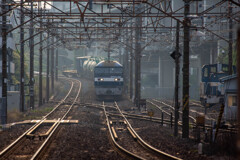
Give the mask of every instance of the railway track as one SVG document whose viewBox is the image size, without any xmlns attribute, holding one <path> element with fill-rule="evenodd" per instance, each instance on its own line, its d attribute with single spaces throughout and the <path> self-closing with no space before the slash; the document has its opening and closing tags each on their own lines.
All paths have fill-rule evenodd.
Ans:
<svg viewBox="0 0 240 160">
<path fill-rule="evenodd" d="M 168 104 L 164 102 L 159 100 L 153 99 L 154 100 L 150 100 L 146 101 L 148 102 L 154 106 L 155 106 L 160 110 L 169 116 L 172 114 L 170 114 L 171 112 L 174 113 L 175 109 L 173 106 Z M 190 123 L 195 124 L 196 122 L 196 118 L 192 117 L 194 116 L 189 115 L 189 117 L 191 121 Z M 162 106 L 160 106 L 156 103 L 162 104 L 160 105 L 164 105 Z M 182 114 L 182 111 L 179 110 L 179 113 Z M 181 119 L 181 116 L 178 117 Z M 182 122 L 180 121 L 179 121 L 180 123 Z M 196 113 L 195 111 L 194 113 Z"/>
<path fill-rule="evenodd" d="M 170 112 L 174 112 L 174 110 L 175 110 L 173 106 L 165 102 L 158 100 L 155 99 L 151 100 L 146 101 L 151 104 L 160 110 L 163 110 L 163 111 L 166 115 L 170 116 Z M 196 118 L 193 117 L 193 115 L 197 116 L 199 114 L 204 114 L 204 112 L 203 111 L 199 113 L 199 111 L 192 109 L 190 109 L 189 119 L 191 120 L 190 124 L 193 124 L 191 125 L 196 126 Z M 216 119 L 210 117 L 207 115 L 205 115 L 205 124 L 204 128 L 208 129 L 212 129 L 212 122 L 217 120 Z M 219 129 L 219 131 L 224 132 L 228 132 L 233 133 L 237 131 L 234 129 L 229 129 L 223 128 L 225 129 Z M 194 105 L 203 109 L 204 106 L 196 102 L 190 102 L 190 105 Z M 178 123 L 181 127 L 182 124 L 181 119 L 181 115 Z M 163 105 L 167 107 L 161 107 L 161 106 L 156 103 Z M 165 108 L 168 107 L 168 111 L 164 110 Z M 181 113 L 183 112 L 179 111 L 180 114 L 183 114 Z M 218 118 L 218 113 L 217 116 Z"/>
<path fill-rule="evenodd" d="M 166 120 L 166 119 L 162 121 L 162 119 L 157 117 L 152 117 L 144 115 L 135 114 L 131 113 L 128 113 L 124 111 L 121 112 L 128 118 L 133 119 L 135 119 L 149 121 L 157 123 L 163 123 L 164 121 L 164 124 L 170 124 L 170 120 Z M 115 109 L 116 108 L 110 105 L 104 105 L 104 106 L 100 104 L 88 103 L 80 103 L 78 104 L 77 105 L 85 107 L 96 108 L 101 110 L 105 108 Z M 116 113 L 112 113 L 108 112 L 109 115 L 116 116 L 121 116 L 120 114 Z"/>
<path fill-rule="evenodd" d="M 200 108 L 199 110 L 194 109 L 190 108 L 192 109 L 189 109 L 191 115 L 188 117 L 193 120 L 194 123 L 196 123 L 196 118 L 192 117 L 195 115 L 196 116 L 200 114 L 204 114 L 204 109 L 205 107 L 199 103 L 194 101 L 192 102 L 191 100 L 189 105 L 192 107 L 194 106 Z M 165 102 L 155 99 L 152 100 L 158 103 L 162 104 L 170 108 L 171 108 L 171 109 L 174 113 L 175 108 L 171 105 Z M 208 116 L 210 115 L 205 115 L 205 117 L 206 123 L 210 125 L 212 121 L 216 121 L 217 120 L 211 117 Z M 183 114 L 181 113 L 183 112 L 179 111 L 180 114 Z M 218 118 L 218 113 L 217 116 Z"/>
<path fill-rule="evenodd" d="M 173 160 L 180 159 L 171 155 L 161 151 L 153 147 L 148 144 L 138 135 L 129 122 L 124 114 L 119 108 L 116 102 L 114 107 L 105 106 L 104 103 L 102 107 L 103 107 L 104 113 L 106 117 L 107 124 L 111 139 L 114 145 L 118 150 L 119 151 L 127 157 L 131 159 L 175 159 Z"/>
<path fill-rule="evenodd" d="M 217 118 L 219 114 L 213 113 L 209 113 L 205 114 L 205 119 L 206 119 L 208 124 L 210 125 L 212 121 L 216 121 L 216 117 Z M 190 101 L 190 106 L 193 107 L 201 108 L 201 112 L 203 115 L 205 111 L 205 107 L 204 106 L 199 103 L 201 102 L 195 101 Z M 200 112 L 194 109 L 190 109 L 191 112 L 196 112 L 194 113 Z"/>
<path fill-rule="evenodd" d="M 75 104 L 79 96 L 81 89 L 81 83 L 80 81 L 71 79 L 71 86 L 66 96 L 55 106 L 53 110 L 46 115 L 34 125 L 24 133 L 20 136 L 12 143 L 8 146 L 2 151 L 0 153 L 0 159 L 32 159 L 30 160 L 39 159 L 43 159 L 40 157 L 44 156 L 44 152 L 43 152 L 50 143 L 51 142 L 51 138 L 54 137 L 58 130 L 60 125 L 64 120 L 69 112 Z M 69 99 L 73 100 L 71 105 L 67 105 L 63 104 Z M 54 119 L 53 123 L 45 123 L 46 121 L 50 122 L 53 118 Z M 71 97 L 73 93 L 75 96 L 74 100 Z"/>
</svg>

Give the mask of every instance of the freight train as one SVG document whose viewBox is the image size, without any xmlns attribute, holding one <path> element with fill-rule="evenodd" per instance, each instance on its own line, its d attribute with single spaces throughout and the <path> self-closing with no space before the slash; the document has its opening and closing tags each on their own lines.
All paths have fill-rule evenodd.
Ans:
<svg viewBox="0 0 240 160">
<path fill-rule="evenodd" d="M 220 78 L 227 76 L 228 76 L 228 65 L 226 64 L 211 64 L 207 65 L 204 65 L 202 68 L 202 73 L 200 87 L 200 100 L 203 106 L 212 106 L 216 104 L 224 102 L 224 90 L 223 85 L 224 84 L 220 83 Z M 237 73 L 236 72 L 236 68 L 237 67 L 233 66 L 233 74 Z"/>
<path fill-rule="evenodd" d="M 94 57 L 87 56 L 85 57 L 77 57 L 76 60 L 76 66 L 77 74 L 81 77 L 89 78 L 93 78 L 94 74 L 93 76 L 94 67 L 101 61 L 105 59 L 102 58 Z"/>
<path fill-rule="evenodd" d="M 124 84 L 123 75 L 123 66 L 119 63 L 117 61 L 113 61 L 105 60 L 107 61 L 103 61 L 97 64 L 94 69 L 94 81 L 96 96 L 97 94 L 98 98 L 108 98 L 108 97 L 116 99 L 117 98 L 121 98 L 123 91 L 123 82 Z"/>
</svg>

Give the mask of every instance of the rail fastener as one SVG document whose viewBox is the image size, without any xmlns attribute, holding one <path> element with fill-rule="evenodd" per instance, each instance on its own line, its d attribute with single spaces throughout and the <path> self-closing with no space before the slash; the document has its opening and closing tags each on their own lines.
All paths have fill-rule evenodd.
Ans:
<svg viewBox="0 0 240 160">
<path fill-rule="evenodd" d="M 115 127 L 111 127 L 111 129 L 113 133 L 114 137 L 117 142 L 118 138 L 118 137 L 114 128 Z"/>
<path fill-rule="evenodd" d="M 137 138 L 136 136 L 129 127 L 127 127 L 127 129 L 130 133 L 136 142 Z"/>
</svg>

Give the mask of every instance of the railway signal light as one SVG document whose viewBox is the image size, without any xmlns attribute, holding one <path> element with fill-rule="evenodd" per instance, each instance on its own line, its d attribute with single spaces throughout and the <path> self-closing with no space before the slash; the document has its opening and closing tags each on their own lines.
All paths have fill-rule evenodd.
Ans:
<svg viewBox="0 0 240 160">
<path fill-rule="evenodd" d="M 174 60 L 181 57 L 182 56 L 181 53 L 174 51 L 169 55 L 174 59 Z"/>
</svg>

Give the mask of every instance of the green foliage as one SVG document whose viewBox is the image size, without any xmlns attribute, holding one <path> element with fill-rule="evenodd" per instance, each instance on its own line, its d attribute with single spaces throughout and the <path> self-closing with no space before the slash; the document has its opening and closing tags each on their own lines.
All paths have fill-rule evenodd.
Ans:
<svg viewBox="0 0 240 160">
<path fill-rule="evenodd" d="M 218 64 L 219 63 L 228 64 L 228 49 L 221 49 L 225 52 L 224 53 L 220 53 L 217 59 Z M 233 52 L 232 57 L 233 61 L 233 65 L 236 65 L 237 59 L 237 52 L 235 48 L 237 47 L 233 47 Z M 236 46 L 236 45 L 237 44 L 233 45 Z"/>
<path fill-rule="evenodd" d="M 20 83 L 20 54 L 18 52 L 14 51 L 13 52 L 13 63 L 15 63 L 15 73 L 12 77 L 13 81 L 13 84 L 17 84 Z M 25 75 L 25 82 L 28 82 L 29 78 L 29 76 L 26 71 L 28 67 L 27 63 L 25 61 L 24 65 L 25 71 L 24 77 Z"/>
</svg>

